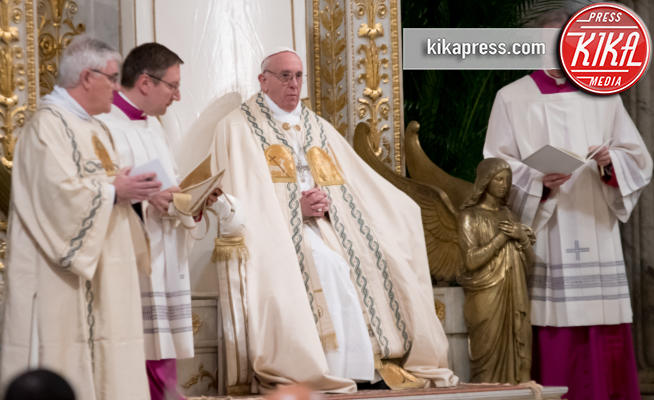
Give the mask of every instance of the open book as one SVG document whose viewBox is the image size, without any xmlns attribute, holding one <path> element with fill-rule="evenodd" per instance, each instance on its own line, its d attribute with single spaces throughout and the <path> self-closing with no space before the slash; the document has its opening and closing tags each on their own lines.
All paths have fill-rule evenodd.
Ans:
<svg viewBox="0 0 654 400">
<path fill-rule="evenodd" d="M 210 154 L 187 175 L 179 185 L 181 192 L 173 194 L 173 205 L 182 213 L 188 215 L 196 215 L 200 212 L 208 197 L 217 186 L 224 173 L 224 169 L 216 174 L 212 174 L 211 168 L 212 162 L 212 155 Z"/>
<path fill-rule="evenodd" d="M 549 145 L 545 145 L 522 161 L 525 164 L 545 174 L 555 173 L 566 174 L 570 174 L 583 165 L 590 161 L 601 148 L 606 147 L 610 145 L 610 139 L 601 145 L 584 157 L 569 151 Z"/>
<path fill-rule="evenodd" d="M 142 174 L 147 173 L 156 173 L 156 179 L 161 182 L 161 191 L 165 190 L 175 185 L 175 179 L 168 174 L 159 158 L 156 158 L 151 160 L 137 166 L 133 167 L 130 171 L 129 176 L 133 176 Z"/>
</svg>

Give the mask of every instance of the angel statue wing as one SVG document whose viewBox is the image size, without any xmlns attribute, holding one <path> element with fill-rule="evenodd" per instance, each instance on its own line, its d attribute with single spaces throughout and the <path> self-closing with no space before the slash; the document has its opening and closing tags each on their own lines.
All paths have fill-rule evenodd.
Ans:
<svg viewBox="0 0 654 400">
<path fill-rule="evenodd" d="M 458 243 L 457 222 L 458 212 L 446 191 L 436 186 L 399 175 L 379 160 L 370 146 L 368 138 L 370 129 L 366 123 L 359 123 L 355 130 L 353 146 L 358 155 L 377 172 L 399 189 L 403 191 L 420 206 L 431 274 L 433 282 L 455 282 L 457 273 L 463 268 L 463 257 Z"/>
<path fill-rule="evenodd" d="M 473 186 L 472 183 L 462 179 L 454 177 L 448 174 L 431 161 L 424 152 L 420 144 L 418 132 L 420 128 L 419 122 L 411 121 L 405 131 L 405 146 L 406 164 L 409 175 L 414 179 L 419 182 L 427 184 L 440 188 L 447 194 L 456 210 L 459 210 L 460 206 L 469 196 Z"/>
</svg>

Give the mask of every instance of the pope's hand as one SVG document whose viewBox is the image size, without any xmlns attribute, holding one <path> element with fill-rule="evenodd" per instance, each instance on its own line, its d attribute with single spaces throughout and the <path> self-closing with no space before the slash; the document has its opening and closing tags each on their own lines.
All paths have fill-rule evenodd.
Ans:
<svg viewBox="0 0 654 400">
<path fill-rule="evenodd" d="M 208 198 L 207 196 L 206 205 L 207 207 L 211 207 L 223 193 L 221 189 L 217 187 L 209 194 Z"/>
<path fill-rule="evenodd" d="M 166 214 L 168 210 L 169 203 L 173 200 L 173 193 L 181 191 L 178 187 L 174 186 L 163 191 L 156 192 L 148 198 L 149 203 L 155 207 L 161 214 Z"/>
<path fill-rule="evenodd" d="M 117 173 L 113 182 L 115 189 L 116 202 L 122 202 L 134 200 L 139 201 L 145 200 L 150 196 L 159 191 L 162 183 L 156 179 L 156 173 L 147 173 L 131 176 L 128 175 L 131 169 L 132 168 L 124 168 Z"/>
<path fill-rule="evenodd" d="M 302 213 L 303 217 L 323 217 L 329 208 L 329 200 L 326 194 L 318 187 L 315 187 L 307 191 L 303 191 L 300 201 Z"/>
</svg>

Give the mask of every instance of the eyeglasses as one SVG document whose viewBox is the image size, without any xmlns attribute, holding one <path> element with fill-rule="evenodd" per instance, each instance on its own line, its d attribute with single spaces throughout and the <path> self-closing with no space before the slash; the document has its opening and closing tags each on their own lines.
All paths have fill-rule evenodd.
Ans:
<svg viewBox="0 0 654 400">
<path fill-rule="evenodd" d="M 293 73 L 288 71 L 284 71 L 281 73 L 276 73 L 266 69 L 266 70 L 263 71 L 271 74 L 281 81 L 283 84 L 287 84 L 294 78 L 295 78 L 297 82 L 302 82 L 303 77 L 303 73 L 300 71 Z"/>
<path fill-rule="evenodd" d="M 120 73 L 108 74 L 96 69 L 90 69 L 90 71 L 98 73 L 105 76 L 110 82 L 114 84 L 118 83 L 120 78 Z"/>
<path fill-rule="evenodd" d="M 161 82 L 165 84 L 167 86 L 173 91 L 175 92 L 179 90 L 180 87 L 178 83 L 176 84 L 171 83 L 167 81 L 157 77 L 149 73 L 145 72 L 144 74 L 151 78 Z"/>
</svg>

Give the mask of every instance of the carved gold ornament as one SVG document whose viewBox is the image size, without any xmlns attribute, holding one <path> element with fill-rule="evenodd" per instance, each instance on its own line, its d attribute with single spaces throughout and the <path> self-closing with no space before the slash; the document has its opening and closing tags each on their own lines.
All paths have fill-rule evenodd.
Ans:
<svg viewBox="0 0 654 400">
<path fill-rule="evenodd" d="M 218 385 L 217 374 L 217 370 L 215 375 L 211 374 L 209 371 L 205 370 L 203 364 L 199 364 L 198 371 L 196 374 L 189 378 L 186 382 L 181 385 L 184 389 L 188 389 L 193 386 L 200 382 L 204 378 L 208 378 L 209 382 L 208 388 L 213 388 L 217 390 Z"/>
<path fill-rule="evenodd" d="M 199 330 L 203 323 L 198 314 L 194 313 L 192 313 L 192 323 L 193 335 L 196 335 L 199 331 Z"/>
<path fill-rule="evenodd" d="M 437 316 L 441 322 L 444 322 L 446 317 L 446 307 L 444 303 L 440 301 L 435 299 L 434 301 L 435 305 L 435 308 Z"/>
<path fill-rule="evenodd" d="M 384 163 L 392 164 L 390 157 L 390 141 L 382 135 L 391 128 L 387 123 L 391 109 L 388 97 L 384 95 L 381 83 L 389 83 L 389 59 L 383 56 L 388 53 L 388 46 L 383 43 L 377 46 L 377 38 L 384 36 L 384 30 L 382 24 L 376 18 L 383 19 L 387 17 L 387 8 L 385 0 L 355 0 L 356 6 L 356 15 L 358 19 L 365 18 L 364 22 L 360 24 L 357 34 L 359 38 L 363 38 L 368 42 L 359 46 L 355 51 L 362 56 L 354 65 L 359 69 L 364 69 L 357 77 L 359 83 L 365 82 L 365 87 L 362 92 L 362 96 L 357 99 L 359 106 L 357 110 L 358 117 L 365 120 L 370 128 L 370 135 L 368 139 L 376 156 L 381 158 Z"/>
<path fill-rule="evenodd" d="M 0 0 L 0 143 L 2 151 L 0 155 L 0 211 L 7 217 L 10 200 L 11 172 L 13 164 L 13 155 L 16 142 L 16 129 L 24 125 L 28 113 L 34 111 L 36 107 L 36 85 L 34 39 L 34 25 L 33 0 Z M 0 260 L 4 260 L 6 254 L 7 242 L 1 238 L 0 243 Z M 0 231 L 7 233 L 7 220 L 0 220 Z M 20 44 L 25 36 L 25 51 Z M 0 271 L 4 271 L 4 264 L 0 261 Z"/>
<path fill-rule="evenodd" d="M 36 87 L 35 62 L 36 56 L 33 43 L 34 20 L 33 5 L 33 0 L 0 0 L 0 144 L 2 151 L 0 155 L 0 211 L 7 215 L 9 206 L 11 174 L 14 149 L 16 142 L 16 129 L 24 125 L 29 112 L 35 111 L 36 105 Z M 25 50 L 20 43 L 25 42 Z"/>
<path fill-rule="evenodd" d="M 314 0 L 315 19 L 314 24 L 314 54 L 316 58 L 316 81 L 320 83 L 315 86 L 316 109 L 318 113 L 326 119 L 344 136 L 347 131 L 346 108 L 347 103 L 346 56 L 345 11 L 344 0 L 323 0 L 324 7 L 320 7 L 320 0 Z"/>
<path fill-rule="evenodd" d="M 38 5 L 38 17 L 39 21 L 38 30 L 39 62 L 39 75 L 40 91 L 41 95 L 45 95 L 53 89 L 58 72 L 58 67 L 61 56 L 64 50 L 74 37 L 84 32 L 85 28 L 84 24 L 75 25 L 73 20 L 78 11 L 78 4 L 72 0 L 39 0 Z"/>
<path fill-rule="evenodd" d="M 24 53 L 20 45 L 20 36 L 19 28 L 10 24 L 19 24 L 23 22 L 23 12 L 20 0 L 0 0 L 0 117 L 2 132 L 0 137 L 3 153 L 0 161 L 5 168 L 10 170 L 12 166 L 13 153 L 16 139 L 13 134 L 15 129 L 23 125 L 26 117 L 27 105 L 20 105 L 17 90 L 25 90 L 25 76 Z"/>
</svg>

